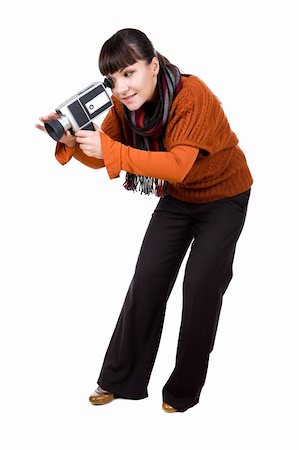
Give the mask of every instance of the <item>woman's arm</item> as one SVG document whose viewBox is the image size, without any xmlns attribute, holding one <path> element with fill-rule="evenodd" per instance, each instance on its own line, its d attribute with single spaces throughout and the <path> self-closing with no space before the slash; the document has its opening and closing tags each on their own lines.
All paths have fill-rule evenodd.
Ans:
<svg viewBox="0 0 299 450">
<path fill-rule="evenodd" d="M 110 138 L 107 134 L 100 132 L 102 151 L 104 162 L 110 178 L 115 178 L 119 176 L 121 170 L 140 175 L 163 179 L 173 183 L 182 182 L 193 165 L 198 155 L 199 148 L 183 145 L 177 146 L 168 151 L 163 152 L 155 151 L 144 151 L 127 146 Z"/>
</svg>

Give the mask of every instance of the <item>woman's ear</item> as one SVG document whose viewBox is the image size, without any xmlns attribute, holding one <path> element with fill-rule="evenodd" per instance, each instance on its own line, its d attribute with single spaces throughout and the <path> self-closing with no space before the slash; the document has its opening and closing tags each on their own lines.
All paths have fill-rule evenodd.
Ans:
<svg viewBox="0 0 299 450">
<path fill-rule="evenodd" d="M 160 67 L 159 65 L 159 61 L 157 57 L 155 56 L 154 56 L 151 62 L 153 70 L 153 74 L 156 75 L 158 75 Z"/>
</svg>

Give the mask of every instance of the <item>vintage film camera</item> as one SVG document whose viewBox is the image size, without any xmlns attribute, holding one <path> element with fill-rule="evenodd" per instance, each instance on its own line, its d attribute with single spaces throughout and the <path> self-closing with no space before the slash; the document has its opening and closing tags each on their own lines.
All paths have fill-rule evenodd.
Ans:
<svg viewBox="0 0 299 450">
<path fill-rule="evenodd" d="M 92 122 L 95 118 L 113 105 L 112 101 L 105 87 L 110 87 L 110 83 L 106 78 L 102 83 L 98 82 L 93 83 L 67 100 L 56 108 L 56 112 L 60 115 L 57 119 L 53 119 L 49 120 L 44 123 L 45 128 L 48 133 L 54 140 L 59 141 L 62 137 L 64 133 L 69 129 L 72 134 L 81 129 L 94 131 L 95 129 Z"/>
</svg>

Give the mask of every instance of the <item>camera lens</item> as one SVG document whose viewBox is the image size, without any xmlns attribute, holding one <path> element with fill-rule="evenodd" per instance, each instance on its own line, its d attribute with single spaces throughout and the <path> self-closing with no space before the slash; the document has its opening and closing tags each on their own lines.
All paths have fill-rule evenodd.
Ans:
<svg viewBox="0 0 299 450">
<path fill-rule="evenodd" d="M 63 137 L 65 130 L 63 126 L 60 122 L 59 120 L 52 119 L 50 120 L 45 122 L 44 125 L 46 130 L 51 137 L 56 141 L 58 141 Z"/>
</svg>

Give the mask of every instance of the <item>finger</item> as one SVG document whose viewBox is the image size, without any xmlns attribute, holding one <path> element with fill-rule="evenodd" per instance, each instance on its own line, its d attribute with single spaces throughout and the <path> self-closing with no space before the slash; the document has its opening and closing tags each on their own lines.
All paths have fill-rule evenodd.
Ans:
<svg viewBox="0 0 299 450">
<path fill-rule="evenodd" d="M 84 130 L 78 130 L 75 134 L 76 138 L 77 136 L 80 137 L 84 137 L 82 138 L 90 136 L 93 132 L 94 131 Z"/>
<path fill-rule="evenodd" d="M 90 146 L 88 145 L 80 144 L 79 147 L 83 152 L 89 152 L 90 150 Z"/>
<path fill-rule="evenodd" d="M 40 130 L 42 131 L 46 131 L 44 127 L 43 126 L 39 124 L 35 124 L 35 127 Z"/>
<path fill-rule="evenodd" d="M 87 145 L 80 145 L 79 147 L 82 151 L 84 153 L 88 156 L 91 156 L 89 157 L 93 156 L 93 153 L 91 147 Z"/>
<path fill-rule="evenodd" d="M 88 150 L 83 150 L 81 149 L 84 154 L 90 157 L 91 156 L 92 156 L 89 152 Z"/>
<path fill-rule="evenodd" d="M 79 144 L 84 144 L 85 143 L 86 145 L 86 138 L 77 137 L 76 135 L 76 142 Z"/>
<path fill-rule="evenodd" d="M 43 123 L 44 122 L 50 119 L 55 119 L 60 116 L 59 115 L 58 113 L 53 112 L 49 114 L 44 116 L 39 117 L 39 121 L 40 119 Z"/>
</svg>

